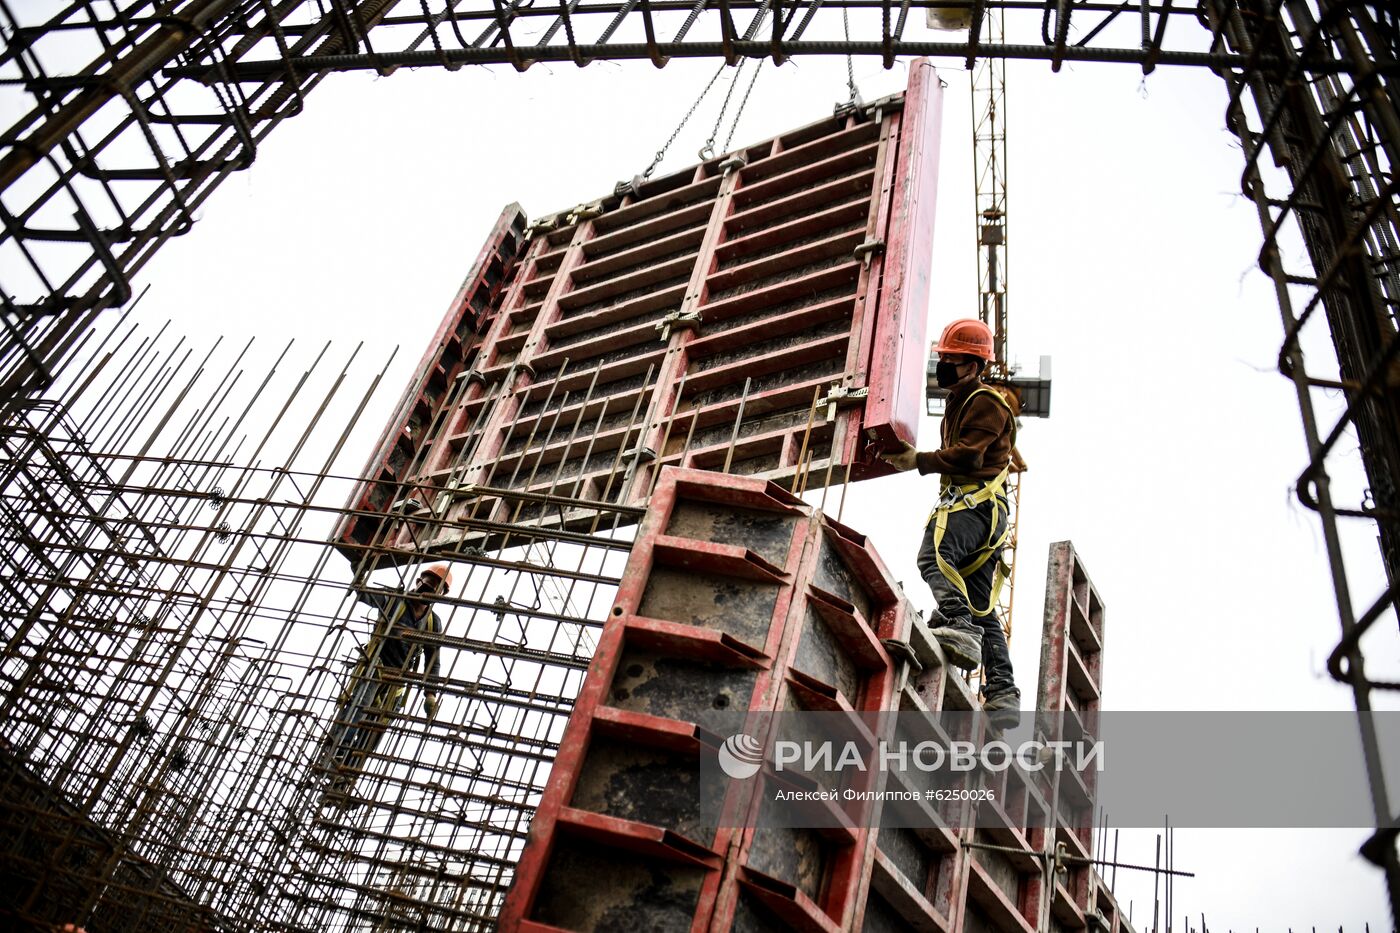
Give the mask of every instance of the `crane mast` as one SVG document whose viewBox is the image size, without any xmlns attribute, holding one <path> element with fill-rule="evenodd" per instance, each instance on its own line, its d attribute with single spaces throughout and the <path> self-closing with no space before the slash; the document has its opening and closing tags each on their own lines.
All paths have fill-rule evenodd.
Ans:
<svg viewBox="0 0 1400 933">
<path fill-rule="evenodd" d="M 1008 310 L 1007 305 L 1007 183 L 1005 58 L 981 58 L 974 67 L 971 87 L 973 123 L 973 154 L 978 260 L 979 317 L 993 330 L 995 361 L 989 369 L 993 379 L 1009 377 L 1007 357 Z M 988 33 L 986 42 L 1003 42 L 1004 14 L 1000 9 L 986 11 L 984 22 Z"/>
<path fill-rule="evenodd" d="M 979 318 L 992 329 L 995 360 L 987 369 L 988 382 L 1006 384 L 1011 375 L 1008 353 L 1007 250 L 1009 245 L 1007 219 L 1006 85 L 1005 58 L 982 57 L 974 65 L 971 84 L 971 109 L 973 121 L 973 158 L 978 266 Z M 1002 556 L 1008 567 L 1006 582 L 1002 589 L 997 610 L 1009 642 L 1012 635 L 1019 509 L 1021 486 L 1019 473 L 1011 473 L 1006 482 L 1009 530 Z M 986 43 L 1004 42 L 1004 12 L 998 8 L 986 10 L 982 21 Z"/>
</svg>

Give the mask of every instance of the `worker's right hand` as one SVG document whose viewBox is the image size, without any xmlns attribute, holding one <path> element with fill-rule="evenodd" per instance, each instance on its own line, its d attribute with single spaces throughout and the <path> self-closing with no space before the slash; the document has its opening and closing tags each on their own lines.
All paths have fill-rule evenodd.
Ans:
<svg viewBox="0 0 1400 933">
<path fill-rule="evenodd" d="M 893 452 L 883 452 L 878 455 L 880 459 L 897 469 L 901 471 L 907 471 L 913 469 L 917 466 L 917 449 L 906 442 L 901 450 Z"/>
</svg>

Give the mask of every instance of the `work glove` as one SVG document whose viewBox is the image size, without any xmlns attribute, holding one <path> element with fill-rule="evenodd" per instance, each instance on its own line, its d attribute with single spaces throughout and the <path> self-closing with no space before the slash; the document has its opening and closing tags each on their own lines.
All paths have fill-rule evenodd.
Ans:
<svg viewBox="0 0 1400 933">
<path fill-rule="evenodd" d="M 917 464 L 917 449 L 911 445 L 904 443 L 901 450 L 894 452 L 883 452 L 878 455 L 880 459 L 892 466 L 897 470 L 906 471 L 916 468 Z"/>
<path fill-rule="evenodd" d="M 425 695 L 423 701 L 425 711 L 429 719 L 435 719 L 437 715 L 439 707 L 439 703 L 436 697 L 431 695 Z"/>
</svg>

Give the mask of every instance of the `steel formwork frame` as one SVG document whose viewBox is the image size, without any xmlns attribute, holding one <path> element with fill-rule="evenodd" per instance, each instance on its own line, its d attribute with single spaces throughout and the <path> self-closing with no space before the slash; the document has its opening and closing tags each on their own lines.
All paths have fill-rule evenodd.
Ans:
<svg viewBox="0 0 1400 933">
<path fill-rule="evenodd" d="M 479 523 L 548 519 L 504 501 L 492 507 L 478 491 L 496 489 L 636 504 L 646 501 L 660 469 L 669 464 L 751 474 L 803 486 L 830 486 L 890 472 L 873 451 L 915 441 L 924 368 L 924 321 L 929 291 L 942 88 L 931 65 L 914 62 L 906 93 L 841 110 L 834 116 L 656 180 L 638 178 L 614 194 L 536 222 L 519 238 L 519 208 L 509 207 L 482 252 L 503 274 L 486 287 L 479 267 L 464 290 L 483 297 L 479 309 L 460 296 L 449 307 L 433 344 L 365 472 L 375 479 L 357 494 L 356 509 L 386 512 L 385 522 L 347 521 L 338 534 L 351 549 L 378 535 L 395 548 L 415 537 L 423 546 L 450 550 Z M 422 523 L 434 523 L 444 534 L 424 539 Z"/>
<path fill-rule="evenodd" d="M 738 710 L 778 709 L 791 702 L 834 710 L 887 708 L 894 689 L 893 668 L 877 633 L 893 631 L 903 607 L 883 568 L 848 531 L 826 521 L 780 486 L 759 480 L 672 468 L 664 469 L 565 736 L 561 755 L 535 821 L 501 919 L 502 930 L 588 929 L 595 905 L 619 902 L 594 888 L 593 897 L 579 896 L 598 880 L 587 873 L 587 860 L 570 849 L 579 838 L 604 847 L 622 864 L 626 851 L 684 866 L 675 886 L 694 895 L 692 905 L 649 917 L 652 906 L 645 893 L 620 904 L 610 923 L 727 930 L 750 898 L 763 904 L 792 929 L 839 930 L 855 921 L 866 832 L 853 830 L 818 846 L 817 886 L 799 883 L 783 869 L 777 830 L 717 828 L 705 835 L 692 813 L 680 818 L 688 828 L 675 833 L 656 788 L 639 785 L 625 795 L 597 795 L 598 782 L 625 780 L 632 762 L 609 749 L 609 741 L 684 754 L 664 781 L 693 769 L 706 734 L 680 696 L 671 696 L 661 681 L 680 678 L 698 694 L 716 691 Z M 803 629 L 857 658 L 819 678 L 799 669 Z M 753 784 L 733 782 L 724 809 L 756 813 L 759 802 Z M 836 554 L 858 551 L 868 593 L 853 584 L 855 575 Z"/>
<path fill-rule="evenodd" d="M 1037 727 L 1048 741 L 1074 741 L 1097 734 L 1102 698 L 1104 649 L 1106 632 L 1104 603 L 1070 541 L 1052 543 L 1048 563 L 1036 709 L 1042 718 Z M 1057 819 L 1053 839 L 1081 858 L 1091 858 L 1093 847 L 1092 825 L 1096 798 L 1096 773 L 1057 770 L 1042 783 Z M 1082 866 L 1068 871 L 1063 883 L 1056 879 L 1056 904 L 1075 904 L 1082 912 L 1091 899 L 1094 887 L 1103 883 Z"/>
</svg>

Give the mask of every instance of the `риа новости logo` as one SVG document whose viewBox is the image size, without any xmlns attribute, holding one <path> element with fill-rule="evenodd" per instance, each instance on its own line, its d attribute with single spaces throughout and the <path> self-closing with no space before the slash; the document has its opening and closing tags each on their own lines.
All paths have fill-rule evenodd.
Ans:
<svg viewBox="0 0 1400 933">
<path fill-rule="evenodd" d="M 763 757 L 761 744 L 754 738 L 744 733 L 737 733 L 725 740 L 718 750 L 718 758 L 721 769 L 728 777 L 736 779 L 744 779 L 754 776 L 760 769 Z"/>
</svg>

